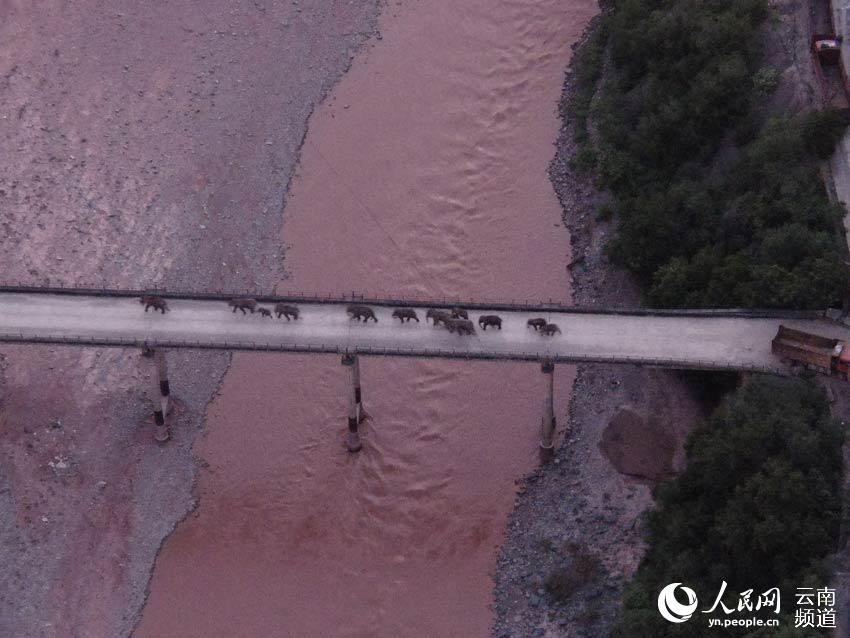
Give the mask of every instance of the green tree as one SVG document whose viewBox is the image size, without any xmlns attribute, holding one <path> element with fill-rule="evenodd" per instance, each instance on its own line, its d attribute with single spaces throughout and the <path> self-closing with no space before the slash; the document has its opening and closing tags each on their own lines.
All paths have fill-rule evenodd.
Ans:
<svg viewBox="0 0 850 638">
<path fill-rule="evenodd" d="M 825 574 L 821 559 L 836 549 L 840 524 L 843 429 L 831 417 L 824 391 L 812 381 L 756 376 L 726 399 L 705 425 L 692 434 L 686 447 L 688 463 L 685 473 L 657 490 L 658 509 L 651 514 L 649 547 L 645 557 L 626 593 L 622 618 L 612 634 L 616 638 L 659 638 L 678 636 L 740 636 L 747 631 L 726 631 L 707 627 L 705 620 L 675 626 L 661 619 L 656 608 L 657 593 L 668 583 L 681 582 L 696 590 L 700 601 L 713 601 L 724 579 L 731 596 L 752 587 L 758 592 L 779 586 L 783 593 L 783 624 L 794 626 L 787 614 L 794 608 L 794 588 L 811 583 L 822 585 Z M 787 636 L 822 635 L 790 632 Z M 749 636 L 779 634 L 751 632 Z"/>
</svg>

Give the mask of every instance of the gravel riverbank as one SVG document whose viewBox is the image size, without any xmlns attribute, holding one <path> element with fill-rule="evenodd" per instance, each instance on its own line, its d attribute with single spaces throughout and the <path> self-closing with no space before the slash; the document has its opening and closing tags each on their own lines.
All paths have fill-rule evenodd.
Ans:
<svg viewBox="0 0 850 638">
<path fill-rule="evenodd" d="M 232 2 L 228 0 L 142 4 L 127 0 L 63 2 L 0 3 L 0 267 L 5 281 L 74 285 L 97 282 L 119 287 L 165 286 L 196 289 L 247 288 L 271 291 L 283 275 L 280 233 L 283 198 L 296 164 L 311 112 L 350 64 L 355 52 L 376 27 L 377 2 Z M 176 406 L 171 418 L 173 440 L 163 447 L 152 442 L 152 424 L 135 350 L 17 346 L 0 347 L 0 565 L 0 636 L 126 636 L 132 631 L 161 541 L 195 505 L 192 489 L 196 468 L 191 446 L 202 429 L 205 409 L 231 359 L 220 353 L 174 353 L 168 362 Z"/>
</svg>

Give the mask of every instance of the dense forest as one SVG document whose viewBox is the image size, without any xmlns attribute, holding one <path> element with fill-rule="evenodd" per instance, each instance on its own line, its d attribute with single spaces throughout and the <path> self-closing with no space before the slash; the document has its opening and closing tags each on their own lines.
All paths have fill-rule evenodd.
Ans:
<svg viewBox="0 0 850 638">
<path fill-rule="evenodd" d="M 599 188 L 611 197 L 598 213 L 615 219 L 618 232 L 607 248 L 612 262 L 631 271 L 642 286 L 646 305 L 661 307 L 743 307 L 821 309 L 841 304 L 847 292 L 846 246 L 839 230 L 843 206 L 830 202 L 819 168 L 845 130 L 846 121 L 832 110 L 779 117 L 765 107 L 780 78 L 759 54 L 769 15 L 767 0 L 611 0 L 573 61 L 574 89 L 562 107 L 564 119 L 573 122 L 579 148 L 572 167 L 597 174 Z M 828 401 L 817 382 L 756 376 L 727 396 L 711 418 L 688 439 L 685 474 L 656 488 L 657 508 L 650 515 L 647 553 L 627 591 L 615 638 L 657 638 L 683 636 L 805 637 L 827 635 L 816 629 L 793 629 L 794 594 L 798 586 L 822 586 L 831 576 L 826 556 L 837 549 L 842 516 L 843 428 L 830 418 Z M 667 623 L 658 613 L 657 595 L 668 583 L 686 583 L 708 607 L 726 580 L 731 604 L 743 590 L 779 587 L 783 594 L 780 629 L 717 629 L 696 618 L 684 624 Z"/>
<path fill-rule="evenodd" d="M 741 635 L 741 630 L 727 634 L 696 620 L 677 626 L 660 618 L 655 596 L 668 583 L 683 582 L 696 591 L 703 609 L 710 607 L 724 579 L 729 585 L 726 604 L 734 607 L 739 593 L 752 588 L 757 594 L 778 586 L 783 595 L 780 616 L 782 628 L 793 627 L 796 587 L 822 587 L 827 571 L 820 562 L 828 553 L 835 551 L 842 511 L 841 491 L 843 428 L 831 418 L 823 390 L 815 382 L 768 377 L 756 377 L 728 397 L 706 424 L 692 435 L 687 446 L 687 468 L 682 476 L 658 489 L 658 509 L 652 513 L 649 524 L 652 541 L 645 558 L 626 594 L 622 619 L 612 635 L 616 638 L 662 638 L 666 636 L 704 636 Z M 754 632 L 749 635 L 780 635 L 774 630 L 765 634 Z M 789 632 L 788 636 L 821 635 Z M 770 611 L 760 617 L 774 617 Z"/>
<path fill-rule="evenodd" d="M 619 233 L 608 249 L 612 260 L 634 273 L 643 284 L 648 305 L 670 307 L 759 307 L 820 309 L 841 304 L 850 272 L 845 264 L 843 243 L 837 232 L 842 207 L 829 201 L 818 164 L 830 155 L 846 124 L 832 111 L 782 118 L 768 118 L 760 106 L 778 82 L 776 70 L 761 66 L 759 29 L 767 14 L 766 0 L 617 0 L 610 5 L 602 23 L 577 57 L 578 89 L 566 107 L 584 147 L 576 159 L 577 166 L 598 169 L 600 184 L 613 196 L 609 211 L 618 219 Z M 597 135 L 591 144 L 586 125 L 590 111 Z M 591 107 L 591 100 L 604 67 L 606 72 Z"/>
</svg>

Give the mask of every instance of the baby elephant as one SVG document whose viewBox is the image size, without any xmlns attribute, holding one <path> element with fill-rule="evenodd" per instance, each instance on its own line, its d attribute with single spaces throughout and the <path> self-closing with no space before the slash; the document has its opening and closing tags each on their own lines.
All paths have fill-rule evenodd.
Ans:
<svg viewBox="0 0 850 638">
<path fill-rule="evenodd" d="M 299 318 L 299 310 L 297 307 L 281 303 L 277 303 L 274 308 L 277 318 L 285 316 L 289 322 L 291 317 L 296 320 L 300 319 Z"/>
<path fill-rule="evenodd" d="M 546 326 L 548 322 L 543 318 L 535 318 L 527 320 L 527 326 L 533 327 L 535 331 L 538 331 Z"/>
<path fill-rule="evenodd" d="M 426 313 L 426 324 L 428 319 L 431 319 L 435 326 L 442 322 L 445 326 L 447 320 L 451 318 L 451 314 L 447 312 L 442 310 L 434 309 L 429 309 Z"/>
<path fill-rule="evenodd" d="M 461 335 L 470 335 L 475 332 L 473 323 L 466 319 L 449 319 L 444 323 L 449 332 Z"/>
<path fill-rule="evenodd" d="M 351 305 L 347 307 L 347 312 L 351 319 L 361 320 L 367 323 L 369 319 L 375 320 L 373 321 L 377 323 L 377 319 L 373 310 L 367 306 L 359 305 Z"/>
<path fill-rule="evenodd" d="M 452 308 L 451 313 L 452 318 L 458 318 L 469 319 L 468 314 L 466 310 L 455 307 L 457 308 Z"/>
<path fill-rule="evenodd" d="M 140 300 L 140 304 L 144 305 L 145 312 L 147 312 L 150 307 L 153 307 L 155 311 L 160 310 L 164 315 L 169 309 L 167 303 L 163 298 L 153 295 L 143 295 Z"/>
<path fill-rule="evenodd" d="M 561 333 L 560 329 L 556 324 L 552 323 L 547 323 L 541 330 L 541 334 L 548 336 L 552 336 L 556 333 Z"/>
<path fill-rule="evenodd" d="M 264 317 L 271 318 L 272 316 L 272 311 L 266 308 L 259 307 L 257 310 L 263 318 Z"/>
<path fill-rule="evenodd" d="M 481 315 L 478 320 L 478 324 L 485 332 L 488 326 L 494 326 L 501 330 L 502 321 L 500 317 L 495 315 Z"/>
<path fill-rule="evenodd" d="M 228 301 L 228 306 L 232 307 L 232 312 L 235 313 L 237 309 L 242 311 L 244 316 L 249 310 L 252 315 L 256 310 L 258 305 L 256 299 L 246 298 L 235 298 Z"/>
<path fill-rule="evenodd" d="M 415 320 L 418 324 L 420 320 L 419 320 L 415 310 L 408 308 L 398 308 L 393 311 L 392 316 L 394 318 L 398 318 L 404 324 L 406 321 Z"/>
</svg>

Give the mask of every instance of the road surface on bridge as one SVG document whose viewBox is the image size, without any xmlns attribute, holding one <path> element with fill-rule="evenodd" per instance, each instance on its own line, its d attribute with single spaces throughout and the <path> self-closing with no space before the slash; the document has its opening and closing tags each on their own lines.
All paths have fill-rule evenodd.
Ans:
<svg viewBox="0 0 850 638">
<path fill-rule="evenodd" d="M 469 317 L 475 322 L 480 314 L 501 315 L 503 330 L 477 328 L 474 336 L 460 336 L 425 322 L 425 307 L 415 307 L 421 321 L 402 324 L 391 316 L 392 306 L 372 305 L 379 322 L 360 323 L 349 319 L 345 303 L 300 303 L 301 318 L 296 321 L 233 313 L 224 300 L 168 298 L 170 310 L 165 316 L 152 310 L 146 313 L 136 297 L 3 291 L 0 295 L 0 341 L 136 346 L 148 345 L 171 348 L 214 348 L 221 349 L 351 353 L 373 355 L 498 359 L 639 363 L 677 368 L 785 371 L 784 366 L 770 351 L 770 343 L 780 323 L 826 336 L 850 339 L 850 328 L 819 318 L 792 318 L 737 316 L 651 315 L 559 310 L 472 310 Z M 526 326 L 527 319 L 540 316 L 558 325 L 562 333 L 548 338 Z"/>
</svg>

